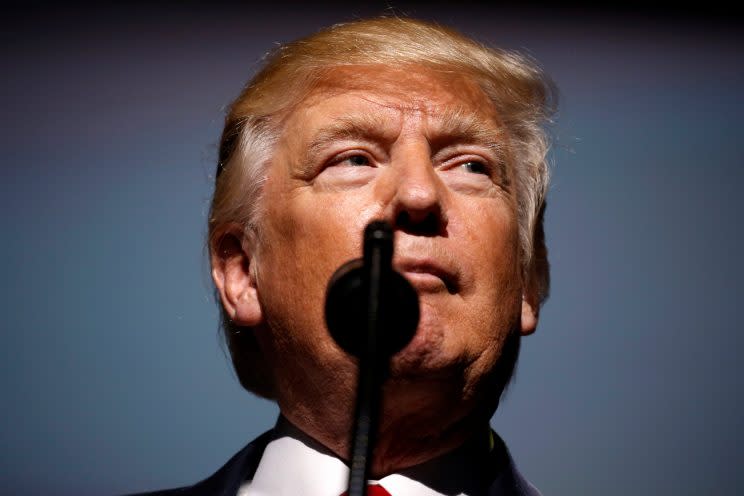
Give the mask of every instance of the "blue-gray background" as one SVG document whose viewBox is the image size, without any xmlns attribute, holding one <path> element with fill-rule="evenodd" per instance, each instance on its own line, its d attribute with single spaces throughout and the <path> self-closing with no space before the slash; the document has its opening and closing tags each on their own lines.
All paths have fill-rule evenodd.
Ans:
<svg viewBox="0 0 744 496">
<path fill-rule="evenodd" d="M 94 9 L 34 6 L 3 20 L 0 210 L 2 219 L 0 310 L 3 318 L 0 352 L 0 494 L 105 495 L 191 483 L 207 475 L 275 420 L 276 406 L 241 391 L 220 344 L 204 249 L 205 218 L 224 106 L 235 96 L 267 49 L 333 22 L 381 12 L 381 8 L 306 7 L 277 3 L 262 9 L 194 2 L 186 4 L 138 4 Z M 456 6 L 404 7 L 403 11 L 449 24 L 484 41 L 530 52 L 552 74 L 562 91 L 547 224 L 554 285 L 537 333 L 525 340 L 515 384 L 493 420 L 524 472 L 546 495 L 741 494 L 744 488 L 740 353 L 743 345 L 739 288 L 743 273 L 739 192 L 744 182 L 742 124 L 744 77 L 740 23 L 726 19 L 641 12 L 486 8 L 465 2 Z"/>
</svg>

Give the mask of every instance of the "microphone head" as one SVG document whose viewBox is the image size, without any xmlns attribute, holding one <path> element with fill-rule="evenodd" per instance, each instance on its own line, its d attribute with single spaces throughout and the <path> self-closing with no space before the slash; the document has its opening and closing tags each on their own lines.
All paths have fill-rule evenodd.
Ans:
<svg viewBox="0 0 744 496">
<path fill-rule="evenodd" d="M 413 339 L 419 320 L 419 305 L 417 292 L 402 275 L 392 269 L 393 232 L 388 223 L 380 221 L 374 221 L 365 228 L 364 243 L 364 258 L 354 259 L 341 266 L 331 277 L 327 290 L 325 310 L 326 321 L 330 334 L 341 348 L 360 359 L 369 351 L 370 342 L 367 334 L 370 318 L 377 319 L 377 332 L 372 341 L 375 345 L 374 355 L 382 359 L 387 359 L 402 349 Z M 379 249 L 383 260 L 381 283 L 379 290 L 379 309 L 384 310 L 371 317 L 369 308 L 371 253 L 374 248 Z"/>
<path fill-rule="evenodd" d="M 330 333 L 338 345 L 348 353 L 358 358 L 363 355 L 367 344 L 366 334 L 368 318 L 367 301 L 368 289 L 365 282 L 363 259 L 354 259 L 344 264 L 335 272 L 330 281 L 327 292 L 325 311 L 326 322 Z M 388 358 L 404 348 L 413 339 L 419 320 L 419 305 L 417 293 L 408 281 L 398 272 L 393 271 L 387 288 L 383 290 L 381 296 L 387 309 L 384 320 L 379 322 L 377 340 L 379 356 Z"/>
</svg>

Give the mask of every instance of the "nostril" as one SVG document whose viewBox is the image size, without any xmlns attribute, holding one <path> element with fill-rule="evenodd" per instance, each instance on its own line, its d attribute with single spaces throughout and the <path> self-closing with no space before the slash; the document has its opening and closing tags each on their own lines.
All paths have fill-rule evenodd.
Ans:
<svg viewBox="0 0 744 496">
<path fill-rule="evenodd" d="M 395 220 L 394 228 L 409 234 L 424 236 L 433 236 L 438 235 L 442 227 L 439 216 L 430 211 L 419 217 L 413 218 L 409 212 L 404 210 L 400 212 Z"/>
</svg>

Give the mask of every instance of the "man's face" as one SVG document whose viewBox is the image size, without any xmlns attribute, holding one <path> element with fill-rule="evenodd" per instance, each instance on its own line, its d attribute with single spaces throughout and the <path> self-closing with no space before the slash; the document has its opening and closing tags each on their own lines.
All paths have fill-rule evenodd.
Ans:
<svg viewBox="0 0 744 496">
<path fill-rule="evenodd" d="M 473 392 L 494 367 L 507 335 L 519 327 L 522 296 L 515 191 L 505 132 L 489 100 L 473 82 L 461 77 L 437 74 L 426 69 L 407 70 L 372 66 L 337 69 L 287 117 L 264 188 L 264 214 L 259 223 L 258 243 L 251 262 L 256 264 L 256 285 L 263 323 L 259 338 L 279 371 L 279 390 L 290 390 L 311 375 L 319 392 L 323 382 L 353 378 L 353 360 L 337 347 L 326 330 L 323 312 L 327 284 L 334 271 L 346 261 L 361 256 L 362 231 L 371 220 L 386 219 L 396 231 L 394 265 L 419 292 L 421 319 L 413 341 L 392 359 L 392 377 L 408 381 L 421 377 L 457 380 L 465 397 Z"/>
</svg>

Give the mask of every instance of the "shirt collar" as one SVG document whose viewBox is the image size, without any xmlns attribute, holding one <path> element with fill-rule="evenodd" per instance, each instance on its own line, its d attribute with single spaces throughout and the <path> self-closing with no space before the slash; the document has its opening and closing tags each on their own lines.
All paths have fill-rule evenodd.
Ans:
<svg viewBox="0 0 744 496">
<path fill-rule="evenodd" d="M 237 496 L 340 496 L 348 487 L 349 467 L 326 448 L 291 424 L 281 416 L 275 430 L 276 436 L 266 447 L 253 478 L 241 486 Z M 384 477 L 377 482 L 394 496 L 437 496 L 463 494 L 480 494 L 488 484 L 486 462 L 492 441 L 489 430 L 488 435 L 484 434 L 451 452 L 427 462 Z"/>
</svg>

